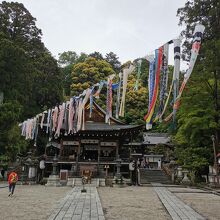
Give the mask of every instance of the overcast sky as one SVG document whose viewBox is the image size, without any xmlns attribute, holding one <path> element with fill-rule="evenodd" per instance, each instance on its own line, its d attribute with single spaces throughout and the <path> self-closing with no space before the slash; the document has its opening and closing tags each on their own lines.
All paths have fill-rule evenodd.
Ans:
<svg viewBox="0 0 220 220">
<path fill-rule="evenodd" d="M 57 57 L 58 53 L 70 50 L 78 53 L 82 52 L 89 53 L 96 51 L 100 52 L 104 55 L 111 51 L 117 54 L 121 63 L 137 58 L 142 57 L 150 53 L 164 43 L 178 36 L 183 28 L 178 26 L 178 17 L 176 17 L 177 9 L 184 6 L 186 0 L 17 0 L 25 5 L 25 6 L 37 20 L 37 27 L 43 30 L 43 41 L 52 54 Z"/>
</svg>

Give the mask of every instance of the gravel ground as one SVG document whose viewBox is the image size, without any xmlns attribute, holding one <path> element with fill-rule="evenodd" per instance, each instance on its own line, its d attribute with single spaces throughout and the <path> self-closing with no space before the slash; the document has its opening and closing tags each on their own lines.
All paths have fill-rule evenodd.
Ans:
<svg viewBox="0 0 220 220">
<path fill-rule="evenodd" d="M 100 187 L 98 190 L 105 215 L 106 220 L 118 219 L 123 220 L 167 220 L 171 219 L 169 215 L 157 196 L 152 187 L 136 187 L 132 186 L 123 188 L 111 187 Z M 64 187 L 47 187 L 39 185 L 33 185 L 29 186 L 25 185 L 17 185 L 15 191 L 14 197 L 8 197 L 8 188 L 0 188 L 0 220 L 44 220 L 50 215 L 52 210 L 66 194 L 72 188 Z M 184 202 L 209 220 L 220 220 L 220 196 L 207 193 L 198 193 L 203 190 L 199 190 L 187 188 L 179 188 L 171 187 L 168 189 L 172 192 Z"/>
<path fill-rule="evenodd" d="M 58 203 L 61 198 L 63 198 L 70 189 L 69 187 L 47 187 L 39 185 L 32 185 L 30 186 L 26 185 L 20 186 L 22 185 L 17 185 L 13 197 L 8 197 L 8 188 L 0 188 L 0 219 L 3 220 L 42 220 L 46 219 L 50 214 L 53 207 Z"/>
<path fill-rule="evenodd" d="M 172 192 L 176 192 L 174 194 L 178 197 L 184 202 L 188 205 L 190 206 L 196 211 L 201 214 L 209 220 L 219 220 L 220 218 L 220 196 L 208 193 L 196 193 L 198 192 L 193 193 L 181 193 L 184 192 L 189 192 L 195 191 L 194 189 L 182 188 L 172 188 L 168 189 Z M 200 191 L 201 192 L 203 190 L 196 190 L 199 192 Z"/>
<path fill-rule="evenodd" d="M 106 220 L 118 219 L 123 220 L 166 220 L 171 219 L 169 215 L 157 196 L 152 187 L 138 187 L 132 186 L 130 187 L 121 188 L 111 187 L 103 187 L 98 188 L 98 190 Z"/>
</svg>

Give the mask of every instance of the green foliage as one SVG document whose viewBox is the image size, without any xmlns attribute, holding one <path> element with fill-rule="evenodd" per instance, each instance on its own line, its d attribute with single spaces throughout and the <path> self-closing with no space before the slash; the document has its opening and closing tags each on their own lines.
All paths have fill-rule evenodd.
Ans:
<svg viewBox="0 0 220 220">
<path fill-rule="evenodd" d="M 20 132 L 17 126 L 19 121 L 33 116 L 41 111 L 45 108 L 53 106 L 62 100 L 62 76 L 56 61 L 45 47 L 41 40 L 42 35 L 41 30 L 36 27 L 35 23 L 36 19 L 32 17 L 29 11 L 20 3 L 3 1 L 0 5 L 0 71 L 1 75 L 0 80 L 0 92 L 2 92 L 4 96 L 4 101 L 0 108 L 0 156 L 6 157 L 10 160 L 14 159 L 17 152 L 20 152 L 26 149 L 28 142 L 24 142 L 20 135 Z"/>
<path fill-rule="evenodd" d="M 220 123 L 219 120 L 219 102 L 218 98 L 219 90 L 219 76 L 217 73 L 220 68 L 219 58 L 220 44 L 220 25 L 219 21 L 220 13 L 220 8 L 219 1 L 215 0 L 203 1 L 197 0 L 193 1 L 189 0 L 185 5 L 185 7 L 179 9 L 177 13 L 180 18 L 180 24 L 185 24 L 186 28 L 182 33 L 186 38 L 184 45 L 185 49 L 184 50 L 185 60 L 189 59 L 189 53 L 191 45 L 191 41 L 194 27 L 199 22 L 206 26 L 205 33 L 200 54 L 198 58 L 198 62 L 193 72 L 183 96 L 181 100 L 181 105 L 177 115 L 177 131 L 174 140 L 176 144 L 175 152 L 179 163 L 194 171 L 196 175 L 213 161 L 212 157 L 213 153 L 212 142 L 210 137 L 214 133 L 218 144 L 219 138 Z"/>
<path fill-rule="evenodd" d="M 90 54 L 89 53 L 89 57 L 92 57 L 98 60 L 103 60 L 104 59 L 101 53 L 100 53 L 96 51 L 94 52 Z"/>
<path fill-rule="evenodd" d="M 28 144 L 26 141 L 24 141 L 20 134 L 21 133 L 19 128 L 17 122 L 21 117 L 23 112 L 23 108 L 22 107 L 19 103 L 15 101 L 11 101 L 0 105 L 0 156 L 3 158 L 14 159 L 17 152 L 19 152 L 25 150 Z"/>
<path fill-rule="evenodd" d="M 72 51 L 68 51 L 59 54 L 58 62 L 62 67 L 60 68 L 62 77 L 63 77 L 62 81 L 64 93 L 64 95 L 67 99 L 70 95 L 71 91 L 72 77 L 72 72 L 74 65 L 78 64 L 76 63 L 84 62 L 88 55 L 84 53 L 81 53 L 79 56 L 76 52 Z"/>
<path fill-rule="evenodd" d="M 132 62 L 136 65 L 134 66 L 137 66 L 137 61 L 141 59 L 142 61 L 141 66 L 141 70 L 140 81 L 141 81 L 143 86 L 146 87 L 148 87 L 148 79 L 149 67 L 149 63 L 146 59 L 140 58 L 136 59 Z M 137 70 L 135 75 L 136 75 L 137 78 Z"/>
<path fill-rule="evenodd" d="M 68 52 L 59 53 L 58 63 L 61 65 L 68 66 L 77 62 L 78 57 L 79 58 L 76 52 L 72 51 L 66 51 Z"/>
<path fill-rule="evenodd" d="M 125 118 L 124 119 L 126 123 L 139 124 L 144 124 L 144 120 L 143 118 L 146 111 L 148 101 L 147 99 L 148 95 L 148 91 L 146 87 L 142 86 L 142 82 L 140 80 L 139 84 L 139 88 L 137 92 L 136 90 L 135 92 L 134 87 L 136 80 L 136 76 L 133 75 L 135 74 L 131 74 L 128 79 L 128 84 L 126 96 L 125 114 Z"/>
<path fill-rule="evenodd" d="M 119 72 L 121 68 L 121 64 L 119 60 L 118 59 L 117 55 L 112 52 L 108 53 L 107 53 L 105 57 L 105 59 L 112 67 L 116 73 L 120 73 Z"/>
<path fill-rule="evenodd" d="M 62 100 L 62 91 L 63 87 L 62 82 L 63 77 L 57 65 L 57 63 L 55 59 L 48 53 L 42 53 L 41 56 L 36 58 L 34 63 L 35 69 L 35 73 L 33 85 L 34 90 L 32 91 L 33 95 L 33 100 L 34 100 L 36 104 L 35 108 L 40 107 L 39 111 L 38 112 L 42 109 L 48 108 L 58 103 Z"/>
<path fill-rule="evenodd" d="M 71 86 L 71 94 L 74 95 L 78 95 L 83 92 L 83 91 L 96 83 L 100 82 L 102 80 L 107 80 L 108 76 L 115 73 L 110 64 L 109 64 L 104 60 L 96 60 L 96 59 L 92 57 L 88 57 L 85 61 L 74 65 L 72 75 L 72 80 L 73 84 Z"/>
</svg>

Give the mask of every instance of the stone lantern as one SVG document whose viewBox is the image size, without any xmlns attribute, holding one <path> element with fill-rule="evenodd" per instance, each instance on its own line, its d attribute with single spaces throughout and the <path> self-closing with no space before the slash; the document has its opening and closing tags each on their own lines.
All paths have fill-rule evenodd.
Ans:
<svg viewBox="0 0 220 220">
<path fill-rule="evenodd" d="M 36 168 L 35 164 L 36 162 L 32 157 L 32 153 L 31 151 L 26 154 L 28 154 L 25 163 L 27 165 L 28 175 L 29 184 L 34 183 L 34 182 L 36 179 Z M 37 162 L 38 164 L 38 161 Z"/>
<path fill-rule="evenodd" d="M 57 186 L 55 187 L 61 186 L 60 182 L 60 178 L 58 174 L 56 173 L 58 173 L 57 169 L 58 163 L 58 159 L 56 154 L 53 159 L 53 165 L 52 163 L 53 169 L 52 174 L 49 176 L 46 186 Z"/>
<path fill-rule="evenodd" d="M 116 161 L 116 165 L 117 169 L 116 174 L 116 180 L 115 178 L 116 183 L 122 183 L 121 180 L 122 182 L 122 178 L 120 170 L 121 166 L 121 164 L 122 160 L 119 158 L 117 158 Z"/>
</svg>

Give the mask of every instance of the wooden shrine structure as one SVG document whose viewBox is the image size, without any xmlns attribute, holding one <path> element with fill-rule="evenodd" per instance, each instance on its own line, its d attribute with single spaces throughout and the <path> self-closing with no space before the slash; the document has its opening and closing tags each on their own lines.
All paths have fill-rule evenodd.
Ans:
<svg viewBox="0 0 220 220">
<path fill-rule="evenodd" d="M 90 116 L 90 103 L 88 102 L 85 108 L 85 129 L 72 134 L 68 134 L 63 130 L 61 130 L 61 136 L 57 139 L 52 139 L 50 143 L 47 144 L 45 151 L 46 158 L 45 162 L 46 166 L 45 171 L 45 177 L 48 177 L 52 172 L 52 165 L 54 156 L 57 155 L 58 159 L 58 169 L 68 171 L 68 176 L 80 176 L 84 169 L 91 170 L 94 176 L 106 176 L 106 169 L 108 169 L 109 174 L 115 175 L 117 159 L 121 158 L 121 172 L 128 172 L 128 168 L 130 153 L 130 149 L 125 145 L 130 142 L 133 138 L 139 134 L 142 129 L 142 126 L 132 125 L 127 125 L 120 121 L 110 116 L 109 124 L 105 123 L 106 112 L 97 104 L 94 101 L 91 117 Z"/>
</svg>

